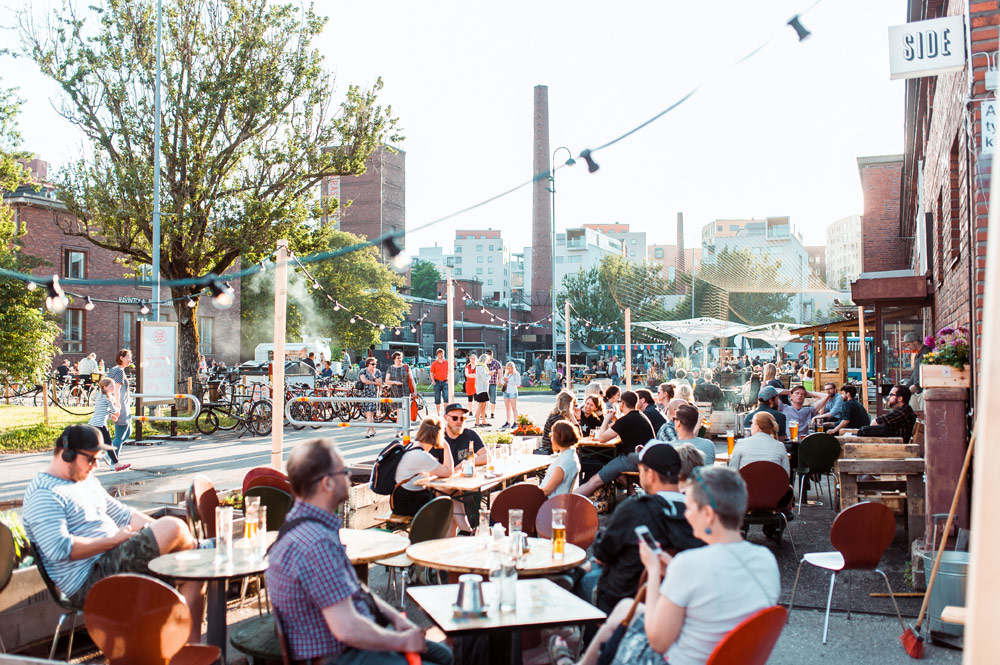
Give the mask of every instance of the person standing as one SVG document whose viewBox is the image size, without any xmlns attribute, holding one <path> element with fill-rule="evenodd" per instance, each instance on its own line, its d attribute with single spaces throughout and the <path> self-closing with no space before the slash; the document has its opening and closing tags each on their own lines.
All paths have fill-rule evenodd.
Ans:
<svg viewBox="0 0 1000 665">
<path fill-rule="evenodd" d="M 346 379 L 347 374 L 351 367 L 351 359 L 348 351 L 345 347 L 342 352 L 342 367 L 341 380 Z"/>
<path fill-rule="evenodd" d="M 112 444 L 116 461 L 120 460 L 120 453 L 124 440 L 131 434 L 131 416 L 129 406 L 131 399 L 130 382 L 125 370 L 132 362 L 132 352 L 128 349 L 122 349 L 117 353 L 115 366 L 110 369 L 107 376 L 116 384 L 116 390 L 119 400 L 117 411 L 119 416 L 114 420 L 115 426 L 115 434 Z"/>
<path fill-rule="evenodd" d="M 436 349 L 436 359 L 430 364 L 430 374 L 433 382 L 434 390 L 434 399 L 437 412 L 440 417 L 442 410 L 443 404 L 447 402 L 448 396 L 448 382 L 449 364 L 445 357 L 444 349 Z"/>
<path fill-rule="evenodd" d="M 382 377 L 381 373 L 377 368 L 377 362 L 373 356 L 366 359 L 366 366 L 359 374 L 359 379 L 363 385 L 361 396 L 367 398 L 378 398 L 379 396 L 382 384 Z M 375 436 L 375 429 L 371 426 L 373 422 L 374 413 L 378 403 L 375 401 L 362 403 L 362 410 L 369 425 L 365 438 L 371 438 Z"/>
<path fill-rule="evenodd" d="M 484 362 L 489 373 L 489 384 L 488 393 L 490 405 L 490 413 L 489 418 L 493 419 L 495 415 L 497 396 L 497 387 L 500 382 L 501 374 L 503 370 L 502 364 L 494 358 L 492 350 L 487 349 L 485 353 L 485 358 Z"/>
<path fill-rule="evenodd" d="M 112 438 L 106 426 L 107 419 L 110 415 L 113 421 L 117 419 L 119 406 L 115 393 L 115 384 L 112 379 L 105 377 L 99 380 L 99 394 L 96 400 L 93 413 L 88 423 L 89 425 L 98 429 L 103 437 L 103 443 L 109 447 L 108 454 L 105 458 L 109 465 L 115 468 L 115 471 L 121 471 L 130 467 L 130 464 L 118 464 L 118 457 L 112 445 Z"/>
<path fill-rule="evenodd" d="M 609 376 L 612 382 L 612 385 L 617 386 L 620 384 L 621 366 L 617 356 L 612 356 L 612 358 L 609 367 Z"/>
<path fill-rule="evenodd" d="M 474 353 L 470 353 L 467 358 L 467 363 L 464 370 L 465 378 L 465 390 L 470 407 L 474 404 L 476 393 L 476 367 L 477 359 Z"/>
<path fill-rule="evenodd" d="M 489 399 L 489 393 L 490 373 L 485 363 L 486 354 L 482 354 L 480 362 L 475 364 L 475 387 L 476 393 L 475 397 L 476 405 L 476 427 L 489 427 L 486 417 L 486 404 Z"/>
<path fill-rule="evenodd" d="M 409 409 L 408 400 L 405 399 L 409 397 L 410 392 L 409 387 L 409 367 L 402 362 L 402 353 L 399 351 L 394 351 L 391 357 L 392 363 L 386 372 L 385 385 L 390 386 L 391 396 L 396 399 L 405 398 L 401 408 L 398 404 L 392 404 L 392 410 L 398 422 L 400 422 L 398 408 Z M 402 436 L 401 432 L 398 436 Z"/>
<path fill-rule="evenodd" d="M 504 377 L 502 386 L 506 415 L 506 421 L 502 428 L 515 427 L 518 415 L 517 406 L 518 390 L 521 380 L 521 376 L 517 370 L 513 362 L 508 362 L 505 367 Z"/>
</svg>

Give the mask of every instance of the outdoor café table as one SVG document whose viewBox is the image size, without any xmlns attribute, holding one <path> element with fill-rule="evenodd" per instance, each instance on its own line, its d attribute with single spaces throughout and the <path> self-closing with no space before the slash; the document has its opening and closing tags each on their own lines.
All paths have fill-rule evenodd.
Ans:
<svg viewBox="0 0 1000 665">
<path fill-rule="evenodd" d="M 452 638 L 485 635 L 491 638 L 489 661 L 492 665 L 517 665 L 521 660 L 520 649 L 514 637 L 522 630 L 569 625 L 601 623 L 607 616 L 595 607 L 547 579 L 520 580 L 516 581 L 516 602 L 514 611 L 502 612 L 495 605 L 491 605 L 486 616 L 481 618 L 455 618 L 453 608 L 457 595 L 458 584 L 432 586 L 410 587 L 407 592 L 441 630 Z M 488 599 L 496 593 L 489 583 L 484 583 L 484 594 Z"/>
<path fill-rule="evenodd" d="M 361 582 L 367 584 L 368 578 L 368 563 L 403 553 L 410 544 L 409 539 L 405 536 L 378 530 L 370 529 L 365 530 L 359 529 L 341 528 L 339 532 L 341 543 L 345 546 L 346 554 L 354 567 Z"/>
<path fill-rule="evenodd" d="M 415 563 L 434 569 L 442 570 L 453 574 L 474 573 L 488 576 L 493 561 L 494 551 L 479 549 L 480 541 L 479 537 L 453 537 L 425 541 L 410 545 L 406 550 L 407 556 Z M 528 538 L 529 551 L 518 561 L 517 568 L 520 576 L 533 577 L 558 573 L 576 567 L 586 559 L 586 551 L 568 542 L 565 543 L 564 558 L 558 561 L 553 559 L 551 551 L 551 540 L 542 538 Z"/>
<path fill-rule="evenodd" d="M 252 548 L 234 545 L 231 561 L 216 563 L 216 549 L 202 549 L 182 551 L 159 556 L 149 562 L 148 567 L 152 573 L 177 580 L 204 581 L 208 582 L 207 601 L 207 643 L 220 647 L 222 662 L 226 662 L 227 631 L 226 618 L 226 582 L 262 573 L 267 567 L 267 560 L 255 556 Z"/>
</svg>

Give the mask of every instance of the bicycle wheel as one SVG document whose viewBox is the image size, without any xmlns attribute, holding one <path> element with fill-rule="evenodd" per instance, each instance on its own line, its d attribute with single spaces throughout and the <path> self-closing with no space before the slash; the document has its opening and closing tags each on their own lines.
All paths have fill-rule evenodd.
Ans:
<svg viewBox="0 0 1000 665">
<path fill-rule="evenodd" d="M 219 419 L 213 410 L 209 409 L 200 411 L 195 421 L 196 428 L 204 435 L 210 435 L 215 433 L 219 428 Z"/>
<path fill-rule="evenodd" d="M 248 429 L 253 433 L 259 436 L 264 436 L 271 433 L 272 423 L 272 405 L 270 400 L 263 399 L 254 403 L 251 407 L 248 422 Z"/>
<path fill-rule="evenodd" d="M 33 405 L 37 407 L 38 406 L 43 406 L 43 401 L 45 393 L 40 389 L 39 389 L 34 392 L 33 397 Z M 53 398 L 51 394 L 48 394 L 48 400 L 50 405 L 54 404 Z"/>
<path fill-rule="evenodd" d="M 216 413 L 219 429 L 226 431 L 232 430 L 240 424 L 241 419 L 234 408 L 231 403 L 222 403 L 214 406 L 213 411 Z"/>
<path fill-rule="evenodd" d="M 312 412 L 311 405 L 306 402 L 300 402 L 294 401 L 289 405 L 288 412 L 292 419 L 299 421 L 308 421 L 312 419 Z M 300 430 L 304 429 L 305 425 L 299 425 L 292 423 L 289 424 L 296 430 Z"/>
</svg>

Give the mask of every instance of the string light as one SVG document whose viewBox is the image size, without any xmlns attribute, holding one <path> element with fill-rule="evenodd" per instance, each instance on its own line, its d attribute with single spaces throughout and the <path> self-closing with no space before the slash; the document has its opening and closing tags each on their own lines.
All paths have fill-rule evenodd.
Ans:
<svg viewBox="0 0 1000 665">
<path fill-rule="evenodd" d="M 186 299 L 186 306 L 190 309 L 194 309 L 196 306 L 196 301 L 194 300 L 189 296 L 187 296 Z"/>
<path fill-rule="evenodd" d="M 93 302 L 90 297 L 91 296 L 86 296 L 85 299 L 86 305 L 85 303 L 84 309 L 87 311 L 91 311 L 93 310 L 95 306 Z"/>
<path fill-rule="evenodd" d="M 30 291 L 35 291 L 37 288 L 37 284 L 33 281 L 27 281 L 26 286 L 27 290 Z"/>
<path fill-rule="evenodd" d="M 58 275 L 53 275 L 47 286 L 46 308 L 57 314 L 63 312 L 68 304 L 68 299 L 59 283 Z"/>
<path fill-rule="evenodd" d="M 225 281 L 224 286 L 220 286 L 218 282 L 213 280 L 209 284 L 213 297 L 213 304 L 218 309 L 227 309 L 233 305 L 234 300 L 233 296 L 234 292 L 229 283 Z"/>
<path fill-rule="evenodd" d="M 141 302 L 141 306 L 138 312 L 142 315 L 147 315 L 150 311 L 144 300 L 142 301 Z"/>
</svg>

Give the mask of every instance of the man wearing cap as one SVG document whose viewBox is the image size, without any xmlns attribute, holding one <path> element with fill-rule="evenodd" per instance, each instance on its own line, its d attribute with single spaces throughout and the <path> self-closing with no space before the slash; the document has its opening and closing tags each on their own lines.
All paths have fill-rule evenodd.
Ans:
<svg viewBox="0 0 1000 665">
<path fill-rule="evenodd" d="M 599 609 L 608 613 L 621 599 L 633 597 L 637 591 L 643 568 L 638 552 L 638 541 L 634 530 L 636 526 L 645 525 L 664 551 L 671 553 L 703 545 L 693 534 L 690 524 L 685 519 L 685 498 L 678 488 L 678 481 L 681 470 L 681 459 L 673 446 L 654 443 L 643 447 L 640 451 L 629 455 L 629 461 L 638 468 L 639 482 L 646 495 L 628 499 L 615 510 L 605 529 L 599 534 L 593 546 L 594 559 L 600 567 L 591 570 L 580 582 L 579 591 L 587 601 L 593 600 Z M 596 581 L 596 593 L 592 592 Z"/>
<path fill-rule="evenodd" d="M 114 449 L 103 443 L 99 430 L 88 425 L 72 425 L 65 428 L 58 439 L 49 465 L 35 476 L 26 489 L 22 513 L 26 531 L 50 578 L 74 607 L 82 608 L 87 592 L 100 579 L 118 573 L 149 574 L 147 563 L 162 554 L 196 548 L 198 544 L 183 521 L 175 517 L 163 517 L 155 520 L 124 505 L 109 495 L 92 472 L 102 451 Z M 196 618 L 202 615 L 203 583 L 186 581 L 178 587 Z M 193 621 L 189 640 L 193 643 L 200 639 L 200 621 Z"/>
<path fill-rule="evenodd" d="M 464 428 L 466 416 L 470 411 L 459 403 L 450 403 L 445 406 L 444 411 L 445 424 L 444 439 L 446 444 L 450 446 L 456 469 L 461 461 L 466 459 L 470 443 L 475 454 L 474 462 L 476 466 L 486 465 L 487 459 L 487 450 L 479 434 L 472 429 Z M 468 493 L 461 497 L 466 516 L 470 521 L 470 525 L 476 523 L 479 506 L 476 493 Z M 430 449 L 430 454 L 436 458 L 439 462 L 444 463 L 444 449 Z M 456 500 L 460 497 L 453 495 Z"/>
<path fill-rule="evenodd" d="M 770 413 L 774 418 L 778 426 L 777 435 L 778 440 L 785 440 L 788 434 L 786 416 L 778 410 L 780 402 L 778 391 L 772 386 L 765 386 L 760 389 L 758 397 L 759 404 L 756 410 L 746 415 L 744 419 L 744 429 L 750 430 L 754 414 L 762 412 Z"/>
<path fill-rule="evenodd" d="M 922 387 L 920 383 L 920 365 L 925 354 L 933 349 L 932 347 L 925 345 L 919 334 L 915 332 L 909 332 L 904 335 L 902 347 L 912 354 L 912 371 L 907 383 L 911 397 L 910 404 L 913 409 L 923 411 Z"/>
</svg>

